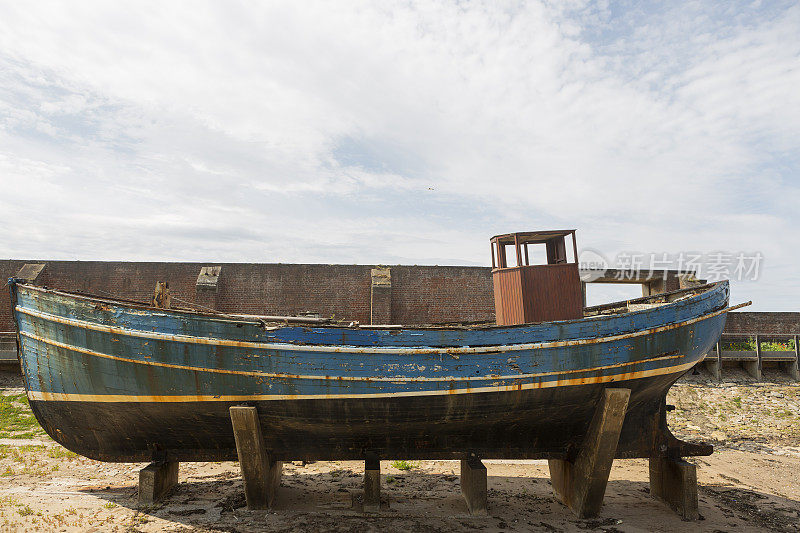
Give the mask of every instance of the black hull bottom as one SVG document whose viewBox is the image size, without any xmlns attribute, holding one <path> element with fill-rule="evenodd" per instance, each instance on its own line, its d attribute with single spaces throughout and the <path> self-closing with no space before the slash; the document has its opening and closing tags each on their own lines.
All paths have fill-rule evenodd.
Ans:
<svg viewBox="0 0 800 533">
<path fill-rule="evenodd" d="M 372 452 L 382 458 L 426 459 L 460 458 L 469 452 L 483 458 L 513 459 L 568 458 L 576 454 L 604 388 L 611 386 L 632 389 L 628 409 L 617 450 L 617 458 L 709 455 L 712 447 L 679 442 L 667 430 L 664 400 L 666 392 L 679 375 L 668 375 L 608 384 L 585 385 L 505 392 L 413 397 L 264 401 L 248 403 L 257 406 L 266 444 L 279 460 L 357 460 Z M 31 407 L 42 425 L 55 440 L 75 452 L 97 460 L 121 462 L 160 460 L 194 461 L 237 460 L 237 456 L 228 408 L 243 402 L 124 403 L 31 401 Z"/>
</svg>

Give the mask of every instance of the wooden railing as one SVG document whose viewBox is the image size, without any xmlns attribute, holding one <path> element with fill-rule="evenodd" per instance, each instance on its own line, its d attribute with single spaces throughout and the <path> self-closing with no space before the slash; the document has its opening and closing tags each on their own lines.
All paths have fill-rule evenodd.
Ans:
<svg viewBox="0 0 800 533">
<path fill-rule="evenodd" d="M 797 366 L 800 361 L 799 344 L 800 334 L 763 334 L 723 333 L 720 341 L 712 351 L 707 354 L 703 362 L 706 369 L 717 379 L 721 379 L 723 367 L 729 363 L 739 365 L 757 380 L 761 381 L 764 363 L 774 364 L 796 381 L 800 381 L 800 371 Z M 791 349 L 781 350 L 763 350 L 763 345 L 769 342 L 776 342 L 791 345 Z M 754 349 L 743 349 L 737 350 L 725 349 L 725 345 L 734 342 L 745 344 L 752 344 Z"/>
</svg>

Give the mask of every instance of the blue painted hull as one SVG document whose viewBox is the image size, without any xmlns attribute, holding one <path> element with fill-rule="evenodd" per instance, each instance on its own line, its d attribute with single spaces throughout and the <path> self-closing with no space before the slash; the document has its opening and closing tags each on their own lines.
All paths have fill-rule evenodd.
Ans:
<svg viewBox="0 0 800 533">
<path fill-rule="evenodd" d="M 266 443 L 279 459 L 355 459 L 368 452 L 390 457 L 457 457 L 470 452 L 486 457 L 565 457 L 579 443 L 604 387 L 627 387 L 633 390 L 617 456 L 646 457 L 680 446 L 683 456 L 693 452 L 667 433 L 662 405 L 669 386 L 708 352 L 722 333 L 728 299 L 728 283 L 714 284 L 686 298 L 642 311 L 577 320 L 506 327 L 401 328 L 394 329 L 317 326 L 266 326 L 256 320 L 167 310 L 10 283 L 19 335 L 20 357 L 30 402 L 42 426 L 58 441 L 81 454 L 102 460 L 139 461 L 166 457 L 181 460 L 236 459 L 227 407 L 244 403 L 258 406 Z"/>
</svg>

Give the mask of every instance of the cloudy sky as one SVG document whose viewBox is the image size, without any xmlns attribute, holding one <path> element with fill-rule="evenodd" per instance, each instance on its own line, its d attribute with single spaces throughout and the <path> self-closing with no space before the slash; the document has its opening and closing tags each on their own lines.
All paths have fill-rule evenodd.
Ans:
<svg viewBox="0 0 800 533">
<path fill-rule="evenodd" d="M 579 247 L 597 250 L 613 261 L 620 253 L 762 254 L 757 280 L 735 283 L 733 301 L 756 300 L 755 310 L 797 310 L 800 297 L 800 215 L 800 7 L 794 2 L 587 3 L 583 2 L 354 2 L 206 3 L 194 2 L 64 3 L 1 1 L 0 11 L 0 257 L 21 258 L 488 265 L 490 235 L 531 229 L 578 228 Z"/>
</svg>

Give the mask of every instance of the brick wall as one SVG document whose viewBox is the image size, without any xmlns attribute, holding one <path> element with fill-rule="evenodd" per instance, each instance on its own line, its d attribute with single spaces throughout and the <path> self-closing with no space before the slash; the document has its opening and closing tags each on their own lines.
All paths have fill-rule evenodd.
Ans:
<svg viewBox="0 0 800 533">
<path fill-rule="evenodd" d="M 47 263 L 36 281 L 38 285 L 143 301 L 150 300 L 157 280 L 169 282 L 174 307 L 184 305 L 183 300 L 226 312 L 273 315 L 293 315 L 313 311 L 324 317 L 333 316 L 366 324 L 370 323 L 371 285 L 371 265 L 201 263 L 171 263 L 25 260 L 0 260 L 0 275 L 5 279 L 15 275 L 25 263 Z M 391 323 L 424 323 L 493 320 L 494 315 L 490 271 L 483 267 L 441 267 L 391 266 Z M 222 266 L 216 291 L 196 286 L 197 277 L 202 266 Z M 13 330 L 8 290 L 0 292 L 0 332 Z"/>
<path fill-rule="evenodd" d="M 726 322 L 725 333 L 731 333 L 752 334 L 756 333 L 765 334 L 800 334 L 800 313 L 792 312 L 730 312 Z"/>
<path fill-rule="evenodd" d="M 433 323 L 449 321 L 477 321 L 494 320 L 494 304 L 491 272 L 488 267 L 414 266 L 392 267 L 392 318 L 395 323 Z"/>
<path fill-rule="evenodd" d="M 372 265 L 197 263 L 115 262 L 83 261 L 0 260 L 0 275 L 5 279 L 15 275 L 25 263 L 47 263 L 35 283 L 52 287 L 144 301 L 151 299 L 156 281 L 169 281 L 174 306 L 185 305 L 176 298 L 227 312 L 275 315 L 295 315 L 308 311 L 367 324 L 371 321 L 372 281 Z M 390 304 L 381 303 L 389 316 L 382 315 L 379 321 L 400 324 L 440 323 L 450 321 L 486 321 L 494 319 L 494 303 L 490 268 L 484 267 L 437 266 L 391 266 Z M 725 332 L 732 333 L 800 333 L 800 313 L 778 312 L 734 312 L 729 315 Z M 222 266 L 216 291 L 196 287 L 197 277 L 202 266 Z M 0 331 L 13 331 L 8 290 L 0 292 Z"/>
</svg>

